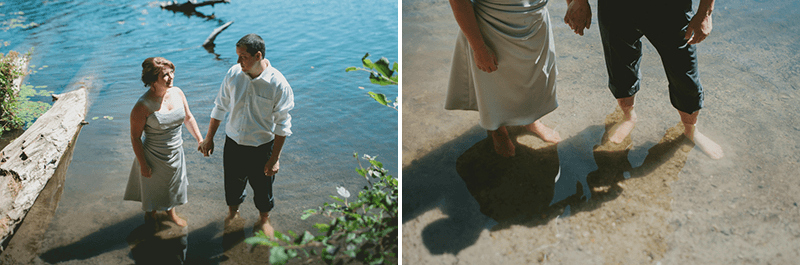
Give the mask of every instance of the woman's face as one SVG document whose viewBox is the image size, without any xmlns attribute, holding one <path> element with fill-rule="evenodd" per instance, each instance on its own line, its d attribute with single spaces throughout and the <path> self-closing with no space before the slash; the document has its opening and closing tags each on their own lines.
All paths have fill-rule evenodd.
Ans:
<svg viewBox="0 0 800 265">
<path fill-rule="evenodd" d="M 159 86 L 168 88 L 173 86 L 174 72 L 174 70 L 170 68 L 166 68 L 162 70 L 162 71 L 159 75 L 159 77 L 154 84 Z"/>
</svg>

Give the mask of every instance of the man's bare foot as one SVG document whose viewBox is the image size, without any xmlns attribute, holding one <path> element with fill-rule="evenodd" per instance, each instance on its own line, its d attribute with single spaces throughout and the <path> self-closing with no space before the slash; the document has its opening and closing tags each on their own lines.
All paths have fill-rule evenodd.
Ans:
<svg viewBox="0 0 800 265">
<path fill-rule="evenodd" d="M 490 131 L 493 141 L 493 145 L 496 153 L 503 157 L 513 157 L 515 154 L 515 147 L 513 143 L 509 137 L 508 132 L 505 126 L 501 126 L 501 127 L 494 131 Z"/>
<path fill-rule="evenodd" d="M 258 222 L 255 223 L 254 228 L 254 232 L 257 231 L 263 231 L 265 235 L 266 235 L 271 239 L 275 239 L 274 233 L 274 229 L 271 225 L 269 219 L 264 220 L 262 217 Z"/>
<path fill-rule="evenodd" d="M 720 159 L 725 155 L 721 147 L 709 138 L 704 135 L 697 130 L 695 125 L 684 124 L 685 128 L 684 134 L 691 140 L 706 154 L 713 159 Z"/>
<path fill-rule="evenodd" d="M 534 133 L 543 140 L 547 142 L 556 143 L 560 142 L 561 140 L 560 134 L 556 131 L 548 127 L 538 120 L 530 124 L 523 126 L 528 130 Z"/>
<path fill-rule="evenodd" d="M 229 223 L 234 220 L 240 218 L 240 216 L 238 212 L 233 212 L 235 213 L 229 213 L 228 217 L 227 215 L 224 221 L 226 224 Z"/>
<path fill-rule="evenodd" d="M 182 218 L 178 216 L 174 208 L 167 211 L 167 215 L 168 215 L 171 221 L 182 227 L 183 227 L 187 226 L 187 221 Z"/>
<path fill-rule="evenodd" d="M 609 138 L 610 141 L 614 143 L 622 143 L 626 137 L 628 137 L 634 128 L 637 120 L 637 116 L 635 112 L 631 107 L 630 111 L 624 114 L 623 121 L 613 127 L 611 131 L 613 132 Z"/>
</svg>

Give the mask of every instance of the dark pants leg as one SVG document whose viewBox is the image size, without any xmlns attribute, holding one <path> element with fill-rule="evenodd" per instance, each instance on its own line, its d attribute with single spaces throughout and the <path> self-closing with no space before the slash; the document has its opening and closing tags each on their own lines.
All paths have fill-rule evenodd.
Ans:
<svg viewBox="0 0 800 265">
<path fill-rule="evenodd" d="M 644 30 L 644 34 L 657 50 L 661 58 L 669 84 L 670 101 L 676 109 L 691 114 L 703 107 L 703 89 L 700 83 L 698 68 L 698 63 L 695 45 L 688 45 L 684 38 L 692 15 L 691 5 L 688 10 L 677 9 L 672 12 L 662 14 L 662 23 L 649 24 Z"/>
<path fill-rule="evenodd" d="M 636 26 L 637 19 L 633 16 L 624 14 L 625 10 L 619 10 L 626 5 L 618 4 L 616 1 L 598 0 L 598 20 L 606 65 L 609 78 L 609 82 L 608 86 L 615 98 L 626 98 L 634 95 L 639 91 L 641 76 L 640 67 L 642 56 L 642 44 L 640 39 L 643 35 Z"/>
<path fill-rule="evenodd" d="M 254 192 L 254 201 L 257 209 L 261 212 L 269 212 L 274 206 L 274 199 L 272 191 L 272 186 L 275 176 L 265 176 L 264 172 L 264 168 L 271 155 L 273 141 L 256 147 L 246 146 L 240 145 L 228 137 L 226 137 L 223 156 L 225 194 L 227 206 L 234 206 L 242 204 L 246 196 L 246 186 L 249 182 Z"/>
<path fill-rule="evenodd" d="M 633 96 L 640 88 L 641 73 L 639 68 L 642 55 L 641 37 L 646 36 L 659 53 L 669 82 L 670 100 L 675 109 L 691 114 L 703 107 L 703 91 L 699 79 L 696 51 L 694 45 L 686 45 L 684 38 L 691 14 L 691 1 L 684 0 L 647 2 L 636 1 L 598 0 L 598 18 L 609 80 L 609 87 L 615 98 L 623 98 Z"/>
</svg>

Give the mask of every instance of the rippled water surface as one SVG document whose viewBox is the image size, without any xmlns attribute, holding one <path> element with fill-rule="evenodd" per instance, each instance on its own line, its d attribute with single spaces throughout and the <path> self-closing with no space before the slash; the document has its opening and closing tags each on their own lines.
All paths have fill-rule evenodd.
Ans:
<svg viewBox="0 0 800 265">
<path fill-rule="evenodd" d="M 301 212 L 330 200 L 337 186 L 345 186 L 352 192 L 362 188 L 366 181 L 355 175 L 353 152 L 377 155 L 394 176 L 397 171 L 397 111 L 377 104 L 365 94 L 368 90 L 382 92 L 392 99 L 398 95 L 396 86 L 384 87 L 370 84 L 365 72 L 344 72 L 345 67 L 360 65 L 360 58 L 368 51 L 374 61 L 385 56 L 392 62 L 397 61 L 397 1 L 272 1 L 234 0 L 230 3 L 197 8 L 199 14 L 189 15 L 162 10 L 157 2 L 137 1 L 6 1 L 0 7 L 1 20 L 17 19 L 28 28 L 15 27 L 0 31 L 0 43 L 7 42 L 0 52 L 33 50 L 31 70 L 37 71 L 26 79 L 27 83 L 60 93 L 85 85 L 89 88 L 90 102 L 87 120 L 91 123 L 82 129 L 67 176 L 60 204 L 39 248 L 40 259 L 48 263 L 93 261 L 130 263 L 133 256 L 126 241 L 143 222 L 139 203 L 121 201 L 134 155 L 129 140 L 129 112 L 137 98 L 146 90 L 140 81 L 141 61 L 150 56 L 165 57 L 176 64 L 175 85 L 182 88 L 204 136 L 207 130 L 211 108 L 224 74 L 236 61 L 235 42 L 245 34 L 256 33 L 264 37 L 267 47 L 266 58 L 285 75 L 294 90 L 296 106 L 292 113 L 294 134 L 288 138 L 282 154 L 281 169 L 275 184 L 276 204 L 272 219 L 277 229 L 308 230 L 315 219 L 305 222 L 298 220 Z M 222 172 L 222 148 L 225 130 L 220 129 L 216 136 L 217 152 L 207 159 L 197 152 L 194 138 L 184 129 L 184 137 L 189 175 L 189 203 L 177 209 L 189 222 L 186 241 L 188 260 L 222 260 L 222 222 L 226 209 L 223 197 Z M 200 46 L 214 29 L 229 21 L 235 22 L 215 39 L 216 48 L 210 51 Z M 252 225 L 257 213 L 249 196 L 242 209 L 248 227 Z"/>
</svg>

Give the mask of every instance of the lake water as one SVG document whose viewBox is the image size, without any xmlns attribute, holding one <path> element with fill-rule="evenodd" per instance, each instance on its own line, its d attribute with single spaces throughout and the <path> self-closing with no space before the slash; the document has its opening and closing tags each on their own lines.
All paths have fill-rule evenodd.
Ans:
<svg viewBox="0 0 800 265">
<path fill-rule="evenodd" d="M 224 74 L 236 61 L 235 42 L 247 33 L 257 33 L 265 39 L 267 59 L 284 74 L 294 90 L 296 107 L 293 111 L 293 132 L 283 149 L 280 172 L 275 183 L 276 208 L 272 212 L 273 225 L 279 230 L 312 230 L 311 225 L 320 219 L 299 220 L 302 211 L 330 201 L 336 186 L 344 186 L 354 193 L 367 183 L 353 171 L 357 164 L 352 153 L 377 155 L 392 175 L 398 175 L 397 111 L 379 105 L 367 96 L 366 91 L 385 93 L 393 101 L 398 95 L 397 86 L 370 85 L 366 71 L 345 73 L 345 67 L 361 65 L 360 58 L 369 51 L 373 61 L 385 56 L 391 62 L 398 62 L 398 1 L 271 1 L 235 0 L 231 3 L 196 8 L 200 15 L 188 15 L 160 9 L 158 2 L 138 1 L 56 1 L 4 1 L 0 7 L 1 20 L 24 19 L 23 24 L 35 23 L 39 26 L 0 30 L 0 52 L 34 50 L 30 63 L 35 72 L 26 79 L 26 83 L 59 93 L 67 92 L 82 85 L 88 85 L 90 104 L 86 120 L 91 123 L 82 129 L 67 176 L 61 200 L 50 225 L 34 251 L 38 252 L 37 262 L 58 263 L 131 263 L 134 258 L 128 243 L 135 229 L 144 223 L 140 203 L 121 201 L 134 155 L 129 140 L 129 112 L 138 97 L 147 90 L 140 81 L 141 63 L 147 57 L 162 56 L 176 64 L 175 85 L 182 88 L 204 136 L 208 127 L 210 111 Z M 226 262 L 222 242 L 223 219 L 227 210 L 223 195 L 222 167 L 223 123 L 215 139 L 218 151 L 206 159 L 199 153 L 193 137 L 185 129 L 183 134 L 189 176 L 189 203 L 176 209 L 190 223 L 182 238 L 186 260 L 203 263 Z M 258 216 L 250 195 L 241 207 L 247 233 Z M 200 46 L 213 30 L 229 21 L 235 22 L 217 37 L 213 52 Z"/>
</svg>

